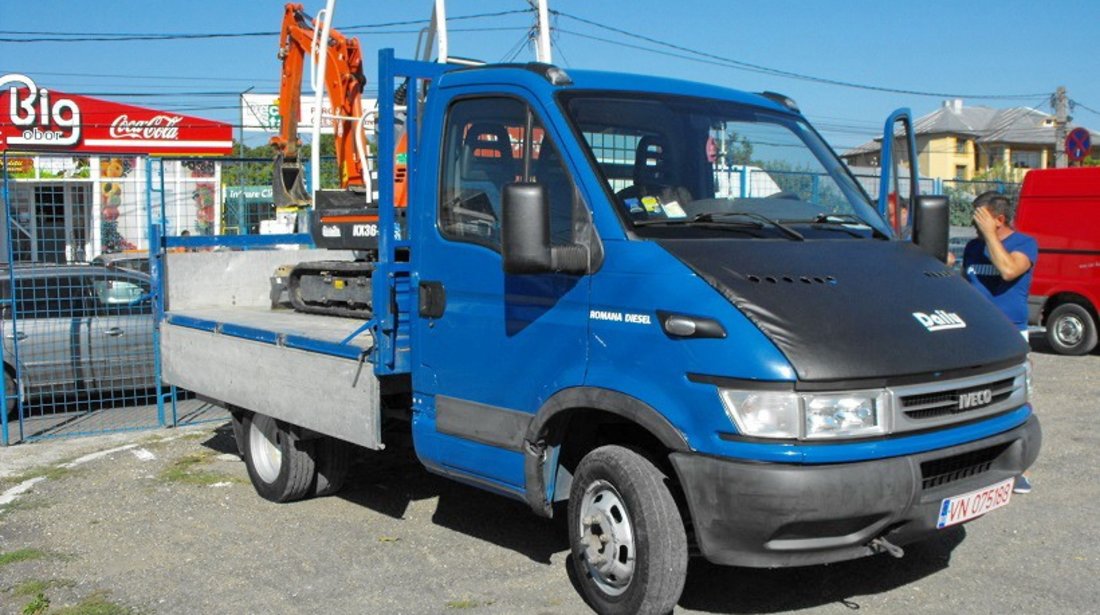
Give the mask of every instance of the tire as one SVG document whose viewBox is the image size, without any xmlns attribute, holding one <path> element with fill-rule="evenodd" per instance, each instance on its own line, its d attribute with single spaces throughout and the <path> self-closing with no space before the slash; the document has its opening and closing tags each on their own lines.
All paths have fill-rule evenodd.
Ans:
<svg viewBox="0 0 1100 615">
<path fill-rule="evenodd" d="M 316 466 L 316 478 L 312 495 L 320 497 L 332 495 L 339 492 L 343 487 L 350 467 L 351 445 L 344 441 L 331 437 L 324 437 L 314 441 L 314 459 Z"/>
<path fill-rule="evenodd" d="M 232 432 L 237 449 L 238 454 L 243 460 L 245 457 L 245 451 L 248 444 L 246 436 L 247 432 L 244 425 L 244 420 L 249 412 L 234 408 L 230 410 Z"/>
<path fill-rule="evenodd" d="M 1074 356 L 1084 355 L 1092 351 L 1097 345 L 1098 340 L 1096 323 L 1091 313 L 1084 307 L 1075 303 L 1065 303 L 1055 308 L 1046 321 L 1047 338 L 1051 346 L 1058 354 Z"/>
<path fill-rule="evenodd" d="M 245 461 L 251 482 L 259 495 L 265 499 L 275 502 L 290 502 L 311 495 L 316 473 L 310 443 L 300 439 L 296 428 L 265 415 L 254 413 L 244 417 L 242 424 L 248 444 L 245 448 Z"/>
<path fill-rule="evenodd" d="M 650 461 L 636 452 L 620 446 L 605 446 L 593 450 L 581 460 L 573 480 L 568 507 L 568 517 L 573 569 L 584 598 L 593 609 L 603 615 L 645 614 L 662 615 L 671 612 L 680 598 L 686 579 L 688 556 L 684 523 L 673 497 L 666 485 L 667 476 Z M 613 561 L 607 561 L 606 555 L 613 555 Z"/>
</svg>

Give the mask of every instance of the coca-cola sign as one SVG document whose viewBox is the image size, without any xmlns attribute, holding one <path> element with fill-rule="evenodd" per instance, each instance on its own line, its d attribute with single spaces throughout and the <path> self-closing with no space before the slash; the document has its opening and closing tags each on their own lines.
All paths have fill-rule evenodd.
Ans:
<svg viewBox="0 0 1100 615">
<path fill-rule="evenodd" d="M 125 114 L 117 117 L 110 125 L 109 134 L 113 138 L 177 140 L 179 136 L 179 125 L 183 118 L 179 116 L 158 115 L 146 120 L 132 120 Z"/>
<path fill-rule="evenodd" d="M 103 100 L 79 95 L 65 94 L 39 86 L 30 77 L 20 74 L 0 75 L 0 151 L 49 151 L 140 154 L 145 153 L 170 154 L 229 154 L 232 150 L 232 127 L 226 123 Z"/>
</svg>

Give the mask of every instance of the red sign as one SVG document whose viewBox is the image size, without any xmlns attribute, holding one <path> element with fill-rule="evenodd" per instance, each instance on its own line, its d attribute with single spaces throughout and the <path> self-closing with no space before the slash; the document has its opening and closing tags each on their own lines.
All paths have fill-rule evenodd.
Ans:
<svg viewBox="0 0 1100 615">
<path fill-rule="evenodd" d="M 232 126 L 225 123 L 184 115 L 102 100 L 85 96 L 65 94 L 38 87 L 27 75 L 9 74 L 0 78 L 0 150 L 111 153 L 191 154 L 222 155 L 232 153 Z"/>
</svg>

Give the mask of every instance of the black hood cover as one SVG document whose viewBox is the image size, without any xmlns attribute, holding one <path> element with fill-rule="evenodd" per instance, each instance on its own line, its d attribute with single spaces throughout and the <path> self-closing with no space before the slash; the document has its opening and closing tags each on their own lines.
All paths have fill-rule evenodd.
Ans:
<svg viewBox="0 0 1100 615">
<path fill-rule="evenodd" d="M 903 376 L 975 369 L 1024 359 L 1028 347 L 1011 323 L 959 276 L 911 244 L 895 241 L 859 240 L 817 240 L 661 239 L 656 242 L 690 267 L 753 321 L 789 359 L 801 381 L 891 380 Z M 916 312 L 928 315 L 923 325 Z M 951 315 L 956 314 L 966 325 L 958 324 Z"/>
</svg>

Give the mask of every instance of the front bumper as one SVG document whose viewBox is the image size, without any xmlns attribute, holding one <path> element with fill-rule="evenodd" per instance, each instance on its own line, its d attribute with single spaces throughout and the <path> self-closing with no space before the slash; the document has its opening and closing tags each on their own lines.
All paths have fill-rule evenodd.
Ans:
<svg viewBox="0 0 1100 615">
<path fill-rule="evenodd" d="M 869 542 L 880 536 L 900 546 L 935 533 L 941 500 L 1021 474 L 1036 460 L 1042 441 L 1038 418 L 1032 415 L 1025 424 L 1003 433 L 966 444 L 909 456 L 843 464 L 803 465 L 738 461 L 690 453 L 673 453 L 671 457 L 687 498 L 698 545 L 705 558 L 718 564 L 754 567 L 774 567 L 818 564 L 858 558 L 878 552 Z"/>
</svg>

